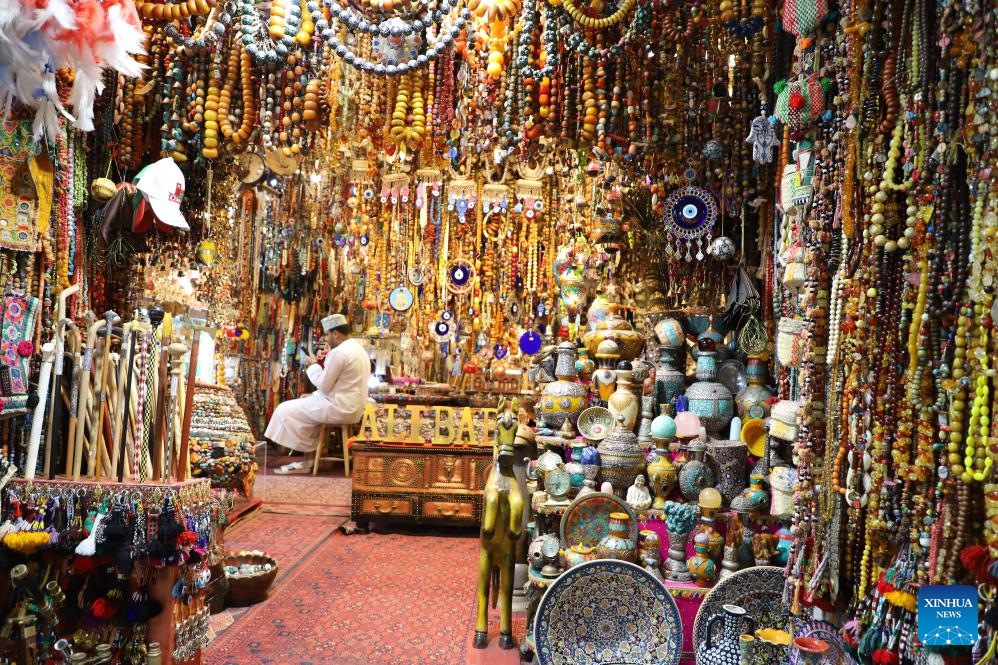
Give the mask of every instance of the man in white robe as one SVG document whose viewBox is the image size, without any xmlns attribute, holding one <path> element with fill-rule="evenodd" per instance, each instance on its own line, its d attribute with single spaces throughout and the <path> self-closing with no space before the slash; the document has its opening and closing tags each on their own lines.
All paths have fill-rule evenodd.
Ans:
<svg viewBox="0 0 998 665">
<path fill-rule="evenodd" d="M 361 421 L 368 399 L 368 383 L 371 372 L 369 353 L 360 342 L 350 337 L 350 326 L 342 314 L 333 314 L 322 319 L 324 339 L 330 349 L 321 366 L 315 356 L 309 355 L 305 360 L 307 377 L 316 387 L 315 392 L 280 404 L 275 408 L 265 432 L 266 438 L 284 447 L 306 453 L 306 459 L 276 468 L 275 473 L 284 475 L 312 473 L 314 457 L 322 427 L 330 425 L 352 424 Z"/>
</svg>

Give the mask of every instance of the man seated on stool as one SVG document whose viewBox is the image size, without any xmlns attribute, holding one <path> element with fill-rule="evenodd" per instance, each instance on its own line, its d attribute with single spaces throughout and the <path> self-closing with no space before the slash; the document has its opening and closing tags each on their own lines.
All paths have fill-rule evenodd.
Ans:
<svg viewBox="0 0 998 665">
<path fill-rule="evenodd" d="M 368 352 L 361 343 L 350 337 L 350 325 L 343 314 L 332 314 L 322 319 L 324 339 L 329 349 L 321 366 L 313 354 L 305 359 L 307 377 L 317 387 L 315 392 L 298 398 L 280 403 L 275 409 L 265 431 L 266 438 L 284 447 L 305 453 L 305 459 L 285 465 L 275 470 L 276 474 L 286 475 L 311 473 L 318 441 L 325 426 L 352 424 L 361 421 L 368 399 L 368 384 L 371 368 Z"/>
</svg>

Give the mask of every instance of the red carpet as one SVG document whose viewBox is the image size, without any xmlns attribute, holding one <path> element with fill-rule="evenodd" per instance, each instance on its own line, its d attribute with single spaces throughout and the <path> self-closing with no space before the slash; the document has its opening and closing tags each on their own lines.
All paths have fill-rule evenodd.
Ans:
<svg viewBox="0 0 998 665">
<path fill-rule="evenodd" d="M 277 559 L 280 569 L 272 591 L 280 586 L 281 580 L 295 568 L 344 522 L 345 518 L 318 516 L 284 515 L 277 519 L 268 515 L 257 514 L 227 530 L 224 537 L 225 548 L 230 551 L 241 550 L 261 550 Z"/>
<path fill-rule="evenodd" d="M 398 533 L 344 536 L 337 532 L 324 541 L 278 584 L 267 601 L 251 608 L 205 650 L 204 665 L 323 665 L 327 663 L 415 665 L 517 662 L 516 651 L 499 653 L 495 645 L 483 653 L 471 648 L 474 621 L 478 539 L 472 534 L 405 535 Z M 249 522 L 245 528 L 271 520 L 283 522 L 291 516 L 265 516 Z M 514 626 L 517 639 L 523 634 L 522 617 Z"/>
</svg>

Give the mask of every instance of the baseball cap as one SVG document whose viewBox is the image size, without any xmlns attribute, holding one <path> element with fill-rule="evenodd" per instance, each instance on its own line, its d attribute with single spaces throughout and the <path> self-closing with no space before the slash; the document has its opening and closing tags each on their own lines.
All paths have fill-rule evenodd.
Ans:
<svg viewBox="0 0 998 665">
<path fill-rule="evenodd" d="M 185 178 L 179 167 L 171 157 L 167 157 L 145 167 L 138 173 L 133 181 L 138 191 L 142 193 L 156 218 L 165 225 L 184 230 L 191 230 L 180 209 L 181 202 L 185 192 Z"/>
</svg>

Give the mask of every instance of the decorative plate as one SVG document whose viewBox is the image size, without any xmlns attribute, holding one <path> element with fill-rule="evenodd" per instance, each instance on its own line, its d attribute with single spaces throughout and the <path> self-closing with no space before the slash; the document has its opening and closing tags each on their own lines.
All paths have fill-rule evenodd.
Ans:
<svg viewBox="0 0 998 665">
<path fill-rule="evenodd" d="M 591 561 L 571 568 L 550 585 L 539 604 L 534 625 L 536 653 L 540 665 L 593 665 L 609 663 L 643 663 L 657 665 L 678 665 L 682 652 L 683 635 L 680 614 L 675 602 L 662 583 L 642 568 L 629 562 L 608 559 Z"/>
<path fill-rule="evenodd" d="M 594 441 L 601 441 L 606 438 L 614 426 L 614 419 L 612 413 L 607 409 L 603 407 L 591 407 L 586 409 L 580 414 L 577 422 L 577 426 L 581 434 L 587 439 Z"/>
<path fill-rule="evenodd" d="M 717 371 L 717 381 L 724 385 L 734 397 L 739 394 L 747 385 L 746 371 L 744 365 L 738 359 L 728 359 L 721 363 Z"/>
<path fill-rule="evenodd" d="M 414 299 L 413 292 L 408 288 L 403 286 L 395 289 L 389 294 L 389 305 L 396 311 L 402 312 L 406 311 L 412 307 Z"/>
<path fill-rule="evenodd" d="M 756 457 L 762 457 L 765 453 L 765 440 L 766 436 L 764 424 L 764 420 L 754 418 L 746 420 L 743 424 L 740 435 L 741 440 L 746 443 L 750 454 Z"/>
<path fill-rule="evenodd" d="M 829 644 L 829 651 L 825 656 L 823 662 L 838 663 L 845 665 L 855 665 L 856 661 L 852 657 L 843 647 L 842 638 L 836 626 L 824 621 L 813 621 L 803 625 L 794 637 L 808 637 L 824 641 Z M 800 657 L 798 649 L 790 649 L 790 665 L 803 665 L 804 661 Z"/>
<path fill-rule="evenodd" d="M 665 209 L 666 213 L 664 221 L 669 233 L 675 237 L 687 240 L 694 240 L 702 238 L 709 234 L 718 219 L 719 211 L 717 201 L 709 191 L 698 186 L 690 184 L 679 188 L 670 193 L 665 202 Z"/>
<path fill-rule="evenodd" d="M 800 619 L 791 615 L 788 603 L 783 602 L 783 594 L 785 579 L 785 569 L 777 566 L 758 566 L 738 571 L 721 581 L 706 594 L 695 619 L 692 644 L 699 644 L 706 641 L 708 623 L 712 617 L 722 612 L 722 605 L 729 604 L 740 606 L 754 619 L 757 629 L 774 628 L 786 631 L 794 635 L 798 634 L 798 628 L 802 623 Z"/>
<path fill-rule="evenodd" d="M 613 494 L 593 492 L 576 499 L 569 505 L 562 516 L 560 527 L 560 535 L 562 546 L 567 548 L 581 543 L 584 547 L 595 547 L 609 532 L 609 517 L 611 513 L 626 513 L 629 517 L 629 537 L 636 545 L 638 541 L 638 523 L 635 513 L 626 502 Z"/>
</svg>

